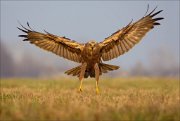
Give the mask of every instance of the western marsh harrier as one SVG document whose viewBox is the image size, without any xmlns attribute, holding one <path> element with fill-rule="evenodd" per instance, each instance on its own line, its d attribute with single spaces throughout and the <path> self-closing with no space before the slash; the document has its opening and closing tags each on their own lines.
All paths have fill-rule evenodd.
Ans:
<svg viewBox="0 0 180 121">
<path fill-rule="evenodd" d="M 79 63 L 81 63 L 81 65 L 80 65 L 65 72 L 65 73 L 69 75 L 78 76 L 80 83 L 79 91 L 81 92 L 82 90 L 82 79 L 91 76 L 89 77 L 94 77 L 96 80 L 96 93 L 99 93 L 98 83 L 99 77 L 102 73 L 105 73 L 109 71 L 115 70 L 119 68 L 118 66 L 106 64 L 101 61 L 108 61 L 117 57 L 127 52 L 143 38 L 146 34 L 148 32 L 152 29 L 157 25 L 161 25 L 158 21 L 163 19 L 162 17 L 154 18 L 157 14 L 158 14 L 163 11 L 162 10 L 155 12 L 156 7 L 155 9 L 148 14 L 143 16 L 142 18 L 137 21 L 133 23 L 132 21 L 125 27 L 117 31 L 110 36 L 106 38 L 101 42 L 99 43 L 93 40 L 89 41 L 88 43 L 82 44 L 79 43 L 73 40 L 63 37 L 54 35 L 45 31 L 45 33 L 42 33 L 32 30 L 28 23 L 27 24 L 29 28 L 25 28 L 25 27 L 21 25 L 22 28 L 17 28 L 20 30 L 25 33 L 27 34 L 23 35 L 19 35 L 19 37 L 23 37 L 25 39 L 22 41 L 29 41 L 30 43 L 35 45 L 43 49 L 51 52 L 59 56 L 72 61 Z"/>
</svg>

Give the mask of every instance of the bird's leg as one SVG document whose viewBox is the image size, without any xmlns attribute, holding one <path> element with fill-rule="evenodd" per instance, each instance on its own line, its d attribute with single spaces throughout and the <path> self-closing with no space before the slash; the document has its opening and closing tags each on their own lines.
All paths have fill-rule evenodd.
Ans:
<svg viewBox="0 0 180 121">
<path fill-rule="evenodd" d="M 100 71 L 99 73 L 99 67 L 97 63 L 94 65 L 95 74 L 96 84 L 96 94 L 99 94 L 99 89 L 98 84 Z"/>
<path fill-rule="evenodd" d="M 79 77 L 80 83 L 79 92 L 82 92 L 82 80 L 84 77 L 85 72 L 87 65 L 87 63 L 83 63 L 81 67 L 81 69 Z"/>
</svg>

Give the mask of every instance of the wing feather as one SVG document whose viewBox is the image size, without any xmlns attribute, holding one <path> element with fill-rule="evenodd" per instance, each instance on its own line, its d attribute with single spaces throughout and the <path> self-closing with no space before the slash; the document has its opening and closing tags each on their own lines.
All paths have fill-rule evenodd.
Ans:
<svg viewBox="0 0 180 121">
<path fill-rule="evenodd" d="M 70 54 L 70 52 L 67 52 L 67 58 L 70 59 L 71 59 Z"/>
<path fill-rule="evenodd" d="M 75 60 L 77 61 L 78 60 L 78 56 L 75 52 Z"/>
<path fill-rule="evenodd" d="M 73 61 L 72 53 L 71 51 L 70 53 L 70 57 Z"/>
<path fill-rule="evenodd" d="M 113 58 L 114 54 L 113 56 L 113 52 L 111 48 L 109 55 L 110 55 L 110 58 Z"/>
<path fill-rule="evenodd" d="M 34 44 L 39 47 L 43 49 L 51 52 L 55 54 L 65 58 L 69 60 L 77 62 L 81 62 L 82 60 L 81 56 L 81 52 L 84 46 L 83 44 L 80 44 L 74 41 L 67 38 L 58 36 L 48 33 L 49 32 L 43 33 L 37 32 L 31 29 L 29 25 L 30 24 L 26 24 L 29 26 L 29 29 L 28 29 L 21 25 L 23 27 L 21 28 L 17 28 L 22 31 L 26 33 L 26 35 L 19 35 L 19 37 L 23 37 L 25 39 L 22 41 L 28 41 L 32 44 Z M 77 56 L 74 56 L 75 55 Z"/>
<path fill-rule="evenodd" d="M 118 49 L 120 53 L 120 55 L 123 54 L 123 51 L 120 45 L 117 45 Z"/>
<path fill-rule="evenodd" d="M 159 11 L 154 13 L 155 9 L 147 15 L 138 20 L 137 22 L 133 23 L 132 22 L 132 21 L 125 27 L 112 34 L 112 35 L 106 38 L 105 39 L 104 41 L 99 43 L 99 44 L 101 47 L 101 51 L 100 51 L 102 55 L 102 59 L 105 61 L 107 61 L 117 57 L 127 52 L 143 38 L 146 34 L 148 32 L 157 25 L 159 25 L 161 24 L 157 22 L 165 18 L 160 17 L 158 18 L 152 18 L 161 12 L 163 11 L 161 10 Z"/>
<path fill-rule="evenodd" d="M 110 50 L 108 53 L 107 51 L 107 59 L 111 59 L 109 52 L 110 54 Z"/>
<path fill-rule="evenodd" d="M 63 57 L 66 57 L 66 51 L 64 47 L 63 48 Z"/>
<path fill-rule="evenodd" d="M 112 48 L 112 52 L 113 58 L 117 56 L 116 55 L 115 44 L 114 46 L 113 44 L 114 48 Z"/>
<path fill-rule="evenodd" d="M 116 57 L 117 56 L 121 55 L 120 54 L 119 50 L 118 49 L 117 45 L 116 44 L 114 48 L 115 48 Z"/>
<path fill-rule="evenodd" d="M 63 58 L 64 57 L 63 50 L 63 46 L 61 46 L 60 49 L 60 54 Z"/>
<path fill-rule="evenodd" d="M 130 41 L 129 38 L 126 38 L 126 43 L 128 44 L 129 48 L 129 49 L 133 47 L 134 46 L 133 42 Z"/>
<path fill-rule="evenodd" d="M 58 44 L 55 44 L 55 46 L 54 49 L 52 51 L 53 53 L 56 53 L 58 55 L 60 54 L 58 52 L 59 45 Z M 57 52 L 57 53 L 56 53 Z"/>
</svg>

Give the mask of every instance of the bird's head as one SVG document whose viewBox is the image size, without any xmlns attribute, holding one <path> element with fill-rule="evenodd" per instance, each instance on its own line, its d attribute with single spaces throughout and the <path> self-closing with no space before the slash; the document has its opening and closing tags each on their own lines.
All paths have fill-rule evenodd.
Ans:
<svg viewBox="0 0 180 121">
<path fill-rule="evenodd" d="M 95 47 L 95 45 L 98 43 L 94 40 L 92 40 L 85 44 L 86 48 L 86 49 L 90 50 L 88 51 L 90 52 L 92 52 Z M 93 53 L 91 53 L 91 54 L 92 54 Z"/>
<path fill-rule="evenodd" d="M 87 44 L 92 47 L 94 47 L 95 43 L 96 44 L 98 43 L 94 40 L 92 40 L 87 43 Z"/>
</svg>

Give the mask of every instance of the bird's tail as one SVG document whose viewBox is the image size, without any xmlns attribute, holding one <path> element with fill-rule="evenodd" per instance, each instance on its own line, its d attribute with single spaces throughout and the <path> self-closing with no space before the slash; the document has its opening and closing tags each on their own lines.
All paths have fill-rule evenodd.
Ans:
<svg viewBox="0 0 180 121">
<path fill-rule="evenodd" d="M 81 65 L 79 66 L 78 66 L 69 70 L 66 71 L 65 74 L 79 77 L 81 69 Z M 93 77 L 92 76 L 94 77 L 94 74 L 93 76 L 94 72 L 90 71 L 92 72 L 90 72 L 86 70 L 84 76 L 84 78 L 87 78 L 89 76 Z"/>
<path fill-rule="evenodd" d="M 106 72 L 116 70 L 120 67 L 118 66 L 108 64 L 100 63 L 99 63 L 100 75 L 103 73 L 108 73 Z M 65 74 L 74 76 L 78 76 L 78 78 L 81 70 L 81 65 L 76 67 L 66 71 Z M 84 78 L 86 78 L 90 76 L 91 77 L 95 77 L 95 73 L 94 69 L 90 69 L 92 70 L 86 70 L 84 76 Z"/>
<path fill-rule="evenodd" d="M 111 71 L 119 69 L 119 66 L 112 65 L 108 64 L 100 63 L 99 66 L 101 72 L 99 73 L 108 73 L 106 72 Z"/>
<path fill-rule="evenodd" d="M 78 66 L 69 70 L 66 71 L 65 74 L 75 76 L 79 76 L 81 68 L 81 64 L 80 66 Z"/>
</svg>

